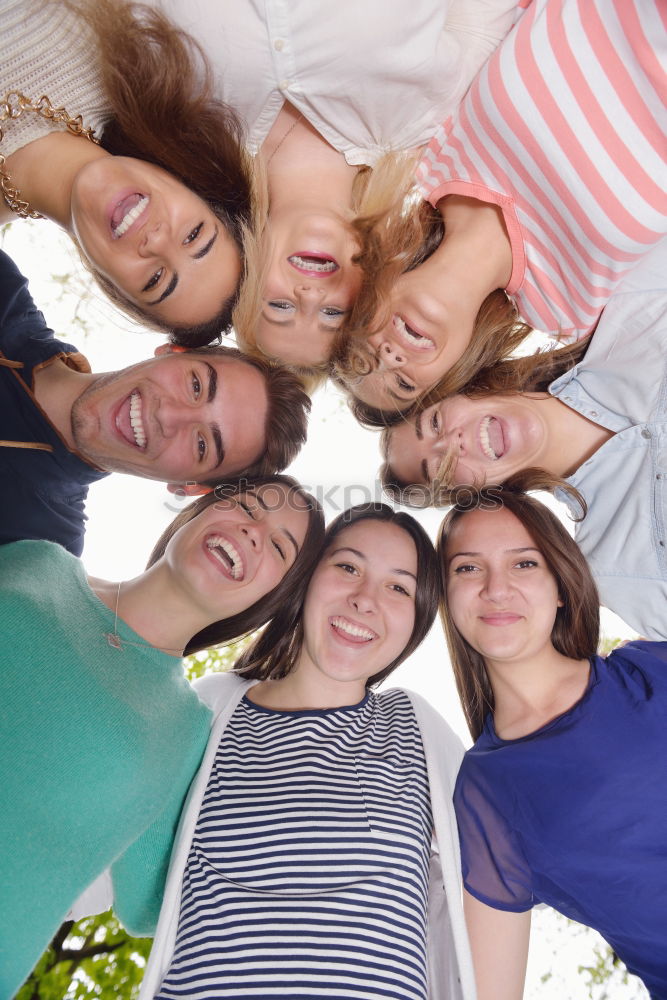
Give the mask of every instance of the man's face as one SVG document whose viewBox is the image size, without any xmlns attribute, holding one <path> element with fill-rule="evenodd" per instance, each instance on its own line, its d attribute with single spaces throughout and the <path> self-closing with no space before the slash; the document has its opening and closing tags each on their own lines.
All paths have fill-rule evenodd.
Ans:
<svg viewBox="0 0 667 1000">
<path fill-rule="evenodd" d="M 183 353 L 169 353 L 116 372 L 99 376 L 76 400 L 72 409 L 72 430 L 76 446 L 87 461 L 109 471 L 116 471 L 172 483 L 199 482 L 240 473 L 256 461 L 265 446 L 265 427 L 268 403 L 264 377 L 256 368 L 235 357 L 195 351 Z"/>
</svg>

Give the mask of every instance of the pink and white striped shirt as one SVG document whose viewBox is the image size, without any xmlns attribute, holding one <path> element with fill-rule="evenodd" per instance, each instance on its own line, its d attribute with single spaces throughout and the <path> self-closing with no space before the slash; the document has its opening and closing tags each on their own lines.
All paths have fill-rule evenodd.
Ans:
<svg viewBox="0 0 667 1000">
<path fill-rule="evenodd" d="M 446 195 L 458 194 L 501 206 L 513 253 L 513 267 L 507 292 L 513 296 L 525 321 L 567 342 L 588 335 L 621 277 L 667 232 L 667 2 L 663 0 L 535 0 L 479 74 L 457 112 L 438 129 L 418 166 L 417 175 L 423 197 L 434 205 Z"/>
</svg>

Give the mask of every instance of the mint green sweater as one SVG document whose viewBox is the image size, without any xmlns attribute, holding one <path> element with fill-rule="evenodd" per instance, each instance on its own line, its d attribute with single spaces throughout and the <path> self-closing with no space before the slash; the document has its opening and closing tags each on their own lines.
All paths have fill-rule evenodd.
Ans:
<svg viewBox="0 0 667 1000">
<path fill-rule="evenodd" d="M 209 733 L 211 716 L 185 679 L 181 660 L 150 647 L 121 621 L 117 631 L 126 641 L 120 650 L 112 648 L 103 633 L 113 631 L 114 615 L 89 588 L 81 563 L 56 543 L 23 541 L 0 547 L 0 841 L 0 999 L 8 1000 L 29 974 L 75 899 L 99 873 L 112 864 L 125 911 L 119 915 L 131 933 L 152 933 L 157 915 L 139 905 L 139 898 L 160 899 L 173 838 L 184 798 L 201 759 Z M 150 825 L 154 893 L 146 893 L 146 870 L 133 870 L 131 846 Z"/>
</svg>

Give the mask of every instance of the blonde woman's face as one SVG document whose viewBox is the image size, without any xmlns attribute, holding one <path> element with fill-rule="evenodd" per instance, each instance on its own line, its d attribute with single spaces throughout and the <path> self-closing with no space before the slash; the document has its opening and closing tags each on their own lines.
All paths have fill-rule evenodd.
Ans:
<svg viewBox="0 0 667 1000">
<path fill-rule="evenodd" d="M 230 234 L 206 203 L 174 177 L 157 166 L 133 158 L 106 156 L 88 163 L 76 176 L 72 191 L 71 218 L 72 230 L 83 252 L 95 269 L 108 279 L 123 295 L 158 323 L 180 327 L 208 322 L 218 314 L 236 290 L 241 274 L 240 253 Z"/>
<path fill-rule="evenodd" d="M 326 363 L 330 357 L 335 339 L 352 305 L 361 285 L 361 270 L 351 261 L 358 248 L 344 221 L 332 213 L 319 215 L 290 213 L 271 215 L 267 242 L 268 266 L 262 294 L 262 309 L 255 332 L 256 344 L 266 356 L 286 363 L 310 367 Z"/>
<path fill-rule="evenodd" d="M 374 369 L 353 388 L 354 395 L 364 402 L 383 410 L 404 411 L 424 392 L 435 385 L 463 355 L 471 340 L 472 328 L 469 324 L 455 320 L 449 304 L 443 300 L 431 278 L 427 261 L 417 269 L 401 275 L 392 292 L 389 319 L 382 329 L 367 339 L 373 353 Z"/>
</svg>

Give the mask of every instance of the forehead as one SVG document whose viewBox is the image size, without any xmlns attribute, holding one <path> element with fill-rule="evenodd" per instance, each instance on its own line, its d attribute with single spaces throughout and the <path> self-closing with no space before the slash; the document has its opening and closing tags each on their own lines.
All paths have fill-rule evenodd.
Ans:
<svg viewBox="0 0 667 1000">
<path fill-rule="evenodd" d="M 476 553 L 487 555 L 511 549 L 531 547 L 540 548 L 538 543 L 517 516 L 502 506 L 494 510 L 476 509 L 459 517 L 449 532 L 446 547 L 447 558 L 450 558 L 458 552 Z"/>
<path fill-rule="evenodd" d="M 380 568 L 404 569 L 412 573 L 416 573 L 417 553 L 414 541 L 405 529 L 396 524 L 369 518 L 355 523 L 339 532 L 330 547 L 330 552 L 349 547 L 361 553 L 367 565 Z"/>
</svg>

